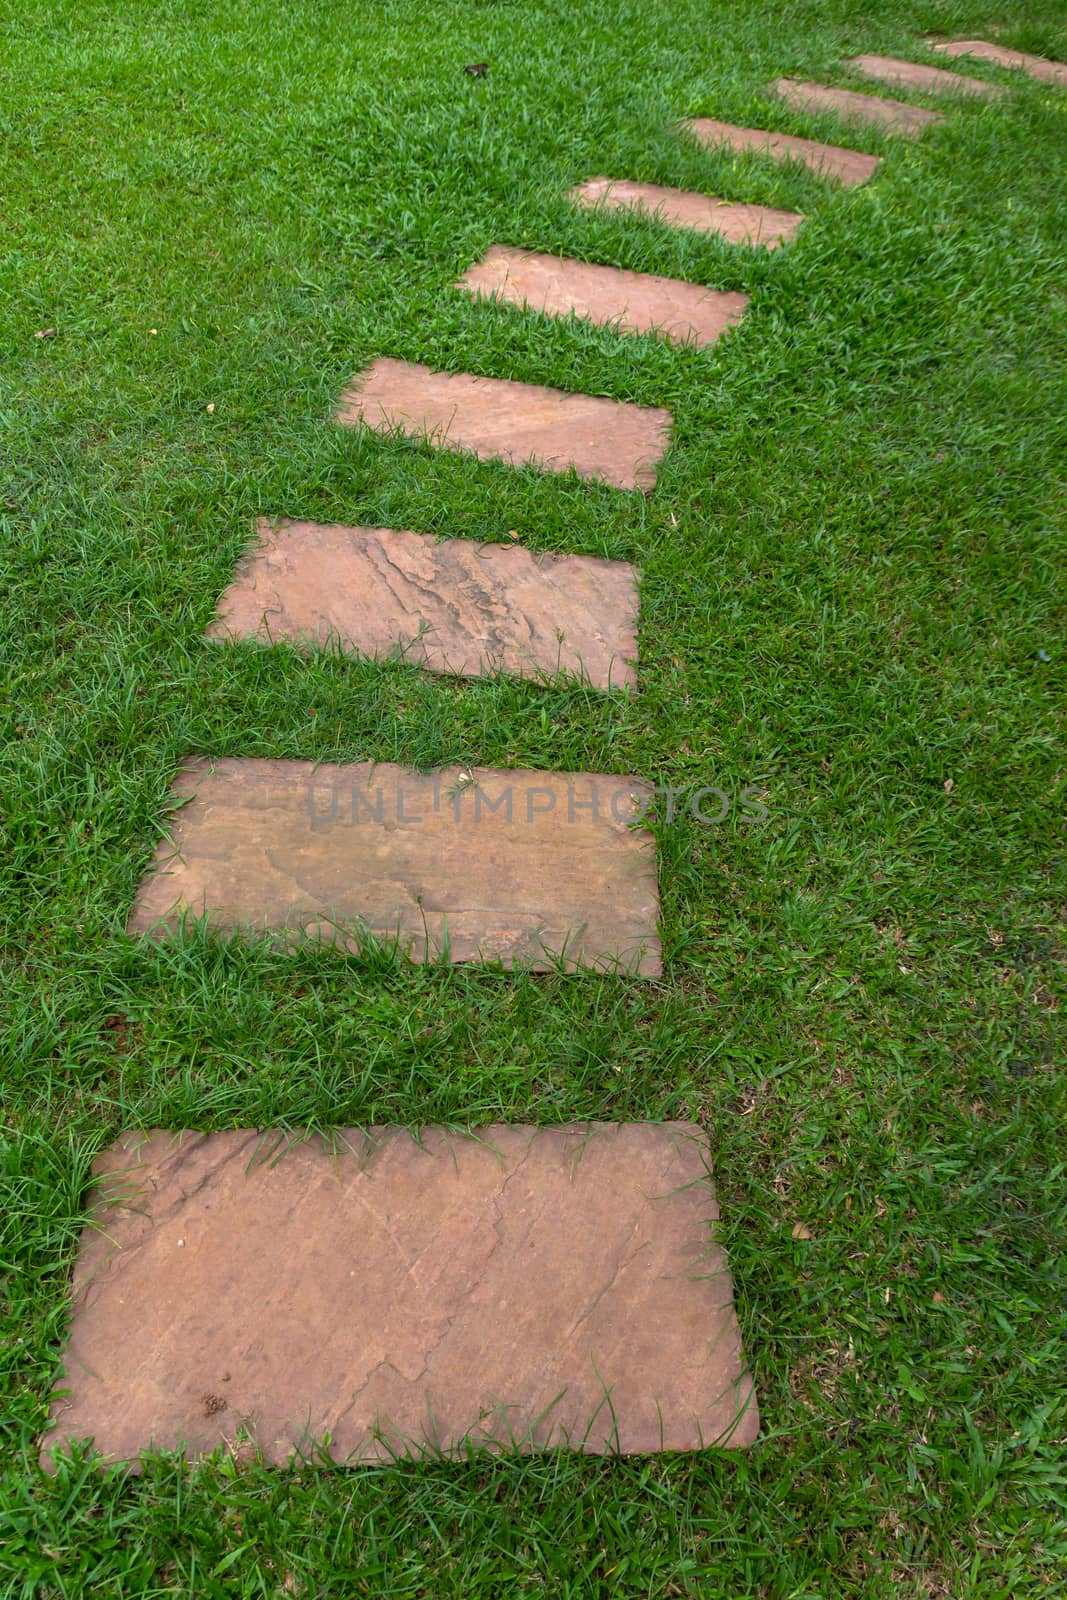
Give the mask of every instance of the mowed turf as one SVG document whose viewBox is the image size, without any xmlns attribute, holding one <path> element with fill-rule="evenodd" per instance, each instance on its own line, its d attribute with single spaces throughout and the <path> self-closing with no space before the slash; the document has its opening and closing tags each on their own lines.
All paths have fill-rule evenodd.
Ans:
<svg viewBox="0 0 1067 1600">
<path fill-rule="evenodd" d="M 965 71 L 1011 87 L 996 103 L 938 102 L 946 120 L 915 142 L 789 110 L 763 91 L 778 76 L 856 85 L 839 63 L 864 51 L 938 63 L 921 36 L 983 38 L 1067 58 L 1062 12 L 1049 0 L 999 4 L 585 4 L 132 4 L 27 0 L 6 22 L 2 50 L 3 588 L 2 1104 L 0 1594 L 15 1596 L 724 1596 L 1033 1596 L 1062 1589 L 1066 1539 L 1063 1220 L 1064 743 L 1063 512 L 1067 95 L 976 60 Z M 760 1397 L 762 1439 L 751 1453 L 588 1463 L 564 1456 L 288 1474 L 232 1459 L 191 1471 L 164 1457 L 134 1483 L 78 1457 L 49 1481 L 36 1468 L 92 1155 L 122 1129 L 557 1121 L 692 1118 L 707 1128 L 744 1342 Z M 664 794 L 657 823 L 665 966 L 663 980 L 407 967 L 394 958 L 211 942 L 193 927 L 180 945 L 139 946 L 122 932 L 137 882 L 154 853 L 176 764 L 188 754 L 632 772 L 662 786 L 722 788 L 730 806 L 715 826 Z M 261 514 L 418 530 L 626 560 L 642 569 L 639 693 L 602 695 L 577 682 L 443 681 L 410 665 L 205 642 L 203 633 Z M 669 408 L 673 439 L 650 498 L 332 425 L 338 395 L 379 356 Z M 471 302 L 454 281 L 496 241 L 749 294 L 744 322 L 710 351 Z M 808 219 L 787 249 L 750 251 L 632 215 L 580 212 L 565 195 L 595 172 L 797 211 Z M 794 166 L 699 149 L 671 128 L 701 114 L 882 155 L 871 184 L 845 192 Z M 741 795 L 765 789 L 765 821 Z"/>
</svg>

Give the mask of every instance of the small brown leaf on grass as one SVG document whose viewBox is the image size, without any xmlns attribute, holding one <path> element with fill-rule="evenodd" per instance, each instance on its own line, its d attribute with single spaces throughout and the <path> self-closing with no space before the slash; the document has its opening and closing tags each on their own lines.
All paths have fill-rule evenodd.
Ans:
<svg viewBox="0 0 1067 1600">
<path fill-rule="evenodd" d="M 105 1037 L 117 1053 L 130 1055 L 137 1046 L 140 1029 L 126 1014 L 116 1013 L 103 1018 L 102 1029 Z"/>
<path fill-rule="evenodd" d="M 519 534 L 517 530 L 513 529 L 509 529 L 507 532 L 507 537 L 516 541 L 519 537 Z"/>
<path fill-rule="evenodd" d="M 936 1304 L 946 1304 L 946 1297 L 939 1291 L 934 1291 L 932 1295 L 932 1301 Z"/>
<path fill-rule="evenodd" d="M 56 336 L 57 332 L 57 327 L 51 327 L 36 331 L 34 337 L 39 340 L 49 339 Z"/>
<path fill-rule="evenodd" d="M 792 1237 L 797 1240 L 809 1240 L 813 1237 L 810 1229 L 804 1224 L 800 1222 L 796 1222 L 793 1226 L 792 1231 Z"/>
</svg>

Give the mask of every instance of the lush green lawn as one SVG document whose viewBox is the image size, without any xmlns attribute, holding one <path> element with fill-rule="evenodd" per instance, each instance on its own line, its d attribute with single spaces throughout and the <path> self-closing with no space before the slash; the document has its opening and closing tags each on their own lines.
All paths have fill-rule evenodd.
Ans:
<svg viewBox="0 0 1067 1600">
<path fill-rule="evenodd" d="M 1063 518 L 1067 95 L 1016 77 L 1000 105 L 959 104 L 919 143 L 770 110 L 759 89 L 774 74 L 834 78 L 843 52 L 909 52 L 925 31 L 992 37 L 1067 57 L 1067 28 L 1056 0 L 950 3 L 589 0 L 585 4 L 306 0 L 19 0 L 1 44 L 3 414 L 2 1110 L 0 1576 L 3 1596 L 767 1596 L 1029 1596 L 1063 1592 L 1067 1554 L 1063 1094 L 1055 1072 L 1064 961 Z M 153 1464 L 134 1482 L 79 1461 L 44 1479 L 34 1449 L 55 1374 L 89 1159 L 121 1128 L 590 1118 L 696 1117 L 708 1130 L 765 1431 L 752 1454 L 587 1463 L 564 1456 L 342 1472 Z M 186 753 L 589 768 L 769 793 L 766 823 L 658 824 L 667 977 L 657 985 L 591 977 L 518 977 L 208 943 L 140 950 L 122 932 L 177 761 Z M 205 645 L 200 635 L 260 512 L 467 534 L 627 558 L 643 568 L 641 694 L 635 699 L 503 681 L 452 683 L 400 666 Z M 332 428 L 328 413 L 345 380 L 379 353 L 671 407 L 675 440 L 650 499 Z M 493 241 L 535 247 L 748 291 L 751 315 L 714 353 L 472 304 L 450 284 Z M 694 187 L 809 213 L 798 243 L 766 257 L 628 218 L 573 212 L 563 191 L 599 172 Z M 670 132 L 672 119 L 696 112 L 831 137 L 886 157 L 873 185 L 840 193 L 798 170 L 698 153 Z"/>
</svg>

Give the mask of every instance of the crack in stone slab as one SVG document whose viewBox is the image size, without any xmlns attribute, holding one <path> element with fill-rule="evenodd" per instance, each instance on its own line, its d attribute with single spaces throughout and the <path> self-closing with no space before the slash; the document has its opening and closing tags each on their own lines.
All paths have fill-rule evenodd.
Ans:
<svg viewBox="0 0 1067 1600">
<path fill-rule="evenodd" d="M 683 1449 L 729 1434 L 731 1446 L 752 1441 L 757 1424 L 722 1252 L 701 1257 L 707 1268 L 722 1260 L 722 1275 L 692 1276 L 694 1231 L 706 1238 L 708 1199 L 705 1143 L 678 1125 L 583 1124 L 546 1128 L 428 1129 L 353 1129 L 332 1148 L 319 1136 L 289 1143 L 247 1131 L 177 1141 L 159 1132 L 141 1144 L 136 1168 L 156 1214 L 148 1219 L 117 1207 L 114 1221 L 123 1270 L 102 1270 L 94 1303 L 76 1302 L 65 1362 L 70 1399 L 55 1401 L 42 1459 L 71 1438 L 92 1437 L 106 1458 L 135 1461 L 149 1444 L 194 1455 L 228 1441 L 245 1418 L 266 1458 L 284 1464 L 305 1438 L 322 1439 L 334 1461 L 375 1458 L 427 1448 L 447 1452 L 472 1439 L 492 1449 L 563 1445 L 585 1451 Z M 129 1138 L 100 1160 L 102 1171 L 132 1162 Z M 185 1203 L 196 1243 L 175 1249 Z"/>
</svg>

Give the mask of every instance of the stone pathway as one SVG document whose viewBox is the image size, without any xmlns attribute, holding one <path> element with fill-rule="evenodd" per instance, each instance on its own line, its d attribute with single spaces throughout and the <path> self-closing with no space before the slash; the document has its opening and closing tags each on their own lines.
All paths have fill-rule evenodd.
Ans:
<svg viewBox="0 0 1067 1600">
<path fill-rule="evenodd" d="M 737 152 L 767 155 L 776 160 L 800 162 L 820 177 L 834 180 L 846 187 L 863 184 L 873 176 L 879 165 L 878 157 L 829 144 L 780 133 L 735 126 L 709 118 L 693 118 L 681 123 L 681 129 L 709 149 L 725 147 Z"/>
<path fill-rule="evenodd" d="M 927 40 L 929 47 L 952 58 L 972 58 L 986 61 L 1003 68 L 1022 71 L 1037 80 L 1067 89 L 1067 64 L 979 40 L 937 42 Z"/>
<path fill-rule="evenodd" d="M 56 1398 L 42 1456 L 88 1434 L 108 1458 L 134 1459 L 152 1444 L 196 1454 L 250 1431 L 269 1462 L 328 1437 L 335 1460 L 379 1459 L 464 1445 L 642 1452 L 752 1443 L 759 1425 L 724 1257 L 708 1225 L 718 1217 L 704 1138 L 688 1125 L 487 1128 L 468 1138 L 431 1128 L 418 1141 L 395 1129 L 295 1141 L 251 1132 L 127 1134 L 97 1160 L 92 1219 L 82 1235 L 66 1364 L 69 1399 Z M 171 938 L 187 915 L 286 944 L 310 937 L 357 951 L 373 933 L 416 961 L 499 962 L 506 968 L 591 968 L 651 978 L 661 974 L 654 837 L 640 823 L 653 798 L 649 784 L 631 776 L 457 767 L 422 776 L 395 766 L 230 758 L 188 761 L 172 787 L 176 809 L 129 918 L 132 935 Z M 208 635 L 403 656 L 436 673 L 579 674 L 595 688 L 636 690 L 637 575 L 627 564 L 388 529 L 327 526 L 285 518 L 259 522 L 258 540 L 221 600 Z M 493 459 L 650 491 L 672 427 L 668 410 L 380 358 L 343 393 L 339 423 L 407 433 Z M 693 284 L 496 245 L 461 279 L 462 289 L 518 307 L 707 346 L 738 321 L 748 301 Z M 571 192 L 578 205 L 641 213 L 748 246 L 775 247 L 796 237 L 801 215 L 628 180 L 591 178 Z M 682 128 L 701 143 L 796 161 L 845 186 L 869 181 L 879 158 L 817 141 L 695 117 Z M 942 118 L 929 109 L 849 90 L 782 79 L 773 88 L 789 105 L 914 136 Z M 996 94 L 1000 87 L 885 57 L 859 56 L 852 68 L 910 89 Z M 970 40 L 938 48 L 1063 80 L 1067 68 Z"/>
<path fill-rule="evenodd" d="M 629 403 L 507 380 L 436 372 L 423 365 L 380 358 L 341 395 L 337 420 L 346 425 L 423 435 L 438 446 L 471 450 L 479 457 L 558 472 L 574 471 L 581 477 L 600 480 L 620 488 L 650 490 L 655 484 L 656 464 L 668 445 L 672 418 L 666 408 L 645 408 Z"/>
<path fill-rule="evenodd" d="M 693 283 L 496 245 L 459 280 L 459 286 L 478 298 L 487 298 L 555 316 L 573 315 L 596 323 L 611 325 L 621 332 L 659 333 L 675 344 L 711 345 L 742 318 L 749 302 L 746 294 L 711 290 Z"/>
<path fill-rule="evenodd" d="M 436 672 L 473 677 L 499 672 L 529 677 L 573 673 L 597 689 L 636 687 L 638 589 L 636 570 L 625 562 L 534 552 L 520 545 L 495 545 L 395 530 L 260 519 L 257 545 L 240 564 L 234 581 L 222 597 L 207 636 L 336 647 L 371 657 L 397 656 Z"/>
<path fill-rule="evenodd" d="M 888 133 L 917 137 L 934 124 L 944 119 L 939 112 L 870 94 L 781 77 L 771 87 L 784 102 L 800 112 L 830 112 L 847 122 L 862 122 L 871 124 Z"/>
<path fill-rule="evenodd" d="M 172 785 L 177 806 L 130 915 L 129 933 L 172 937 L 184 916 L 208 917 L 213 929 L 269 936 L 286 946 L 311 937 L 358 952 L 369 934 L 397 945 L 413 961 L 491 961 L 538 970 L 585 967 L 655 978 L 661 973 L 655 855 L 651 833 L 634 825 L 652 804 L 648 785 L 627 776 L 454 766 L 425 776 L 388 763 L 319 764 L 288 760 L 226 758 L 189 762 Z"/>
<path fill-rule="evenodd" d="M 862 75 L 893 87 L 933 94 L 969 94 L 984 98 L 997 98 L 1005 92 L 1002 86 L 942 69 L 879 55 L 859 55 L 845 62 L 848 67 Z"/>
<path fill-rule="evenodd" d="M 804 218 L 796 213 L 755 205 L 728 202 L 717 197 L 651 184 L 597 177 L 584 181 L 571 191 L 571 198 L 582 207 L 638 212 L 666 225 L 718 235 L 730 243 L 774 248 L 794 237 Z"/>
<path fill-rule="evenodd" d="M 238 1430 L 247 1428 L 268 1461 L 280 1464 L 329 1435 L 329 1456 L 342 1463 L 463 1450 L 466 1440 L 498 1449 L 562 1446 L 592 1454 L 750 1445 L 758 1429 L 756 1402 L 743 1360 L 727 1263 L 708 1226 L 718 1215 L 705 1138 L 691 1125 L 488 1127 L 472 1137 L 426 1128 L 417 1142 L 401 1129 L 344 1130 L 329 1141 L 240 1132 L 127 1134 L 94 1164 L 100 1187 L 74 1272 L 74 1313 L 67 1353 L 68 1399 L 56 1398 L 41 1456 L 89 1434 L 107 1459 L 134 1460 L 149 1444 L 194 1456 L 221 1444 L 239 1449 Z"/>
</svg>

